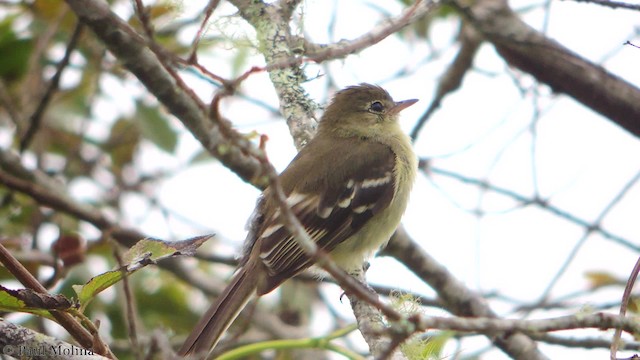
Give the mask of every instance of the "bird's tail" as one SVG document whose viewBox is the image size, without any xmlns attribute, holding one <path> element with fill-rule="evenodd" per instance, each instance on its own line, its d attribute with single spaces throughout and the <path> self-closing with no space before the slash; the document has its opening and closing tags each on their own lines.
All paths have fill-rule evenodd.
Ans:
<svg viewBox="0 0 640 360">
<path fill-rule="evenodd" d="M 198 353 L 211 350 L 217 343 L 223 334 L 235 319 L 255 292 L 257 285 L 257 276 L 250 274 L 251 270 L 243 266 L 233 277 L 230 283 L 224 290 L 222 294 L 218 297 L 198 323 L 179 350 L 178 354 L 184 356 L 193 353 Z"/>
</svg>

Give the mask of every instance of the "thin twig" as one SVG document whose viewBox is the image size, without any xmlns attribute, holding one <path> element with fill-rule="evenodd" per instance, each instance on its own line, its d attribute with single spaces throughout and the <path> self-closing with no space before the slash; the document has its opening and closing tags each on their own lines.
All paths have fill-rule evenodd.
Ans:
<svg viewBox="0 0 640 360">
<path fill-rule="evenodd" d="M 71 55 L 75 49 L 81 36 L 84 25 L 81 21 L 78 21 L 71 37 L 67 45 L 65 53 L 62 59 L 58 64 L 55 73 L 49 82 L 49 84 L 44 94 L 38 104 L 34 112 L 30 117 L 29 122 L 29 126 L 25 134 L 20 142 L 20 150 L 21 152 L 25 151 L 32 141 L 34 136 L 40 127 L 44 113 L 52 98 L 54 93 L 58 90 L 60 80 L 63 72 L 69 64 Z"/>
<path fill-rule="evenodd" d="M 547 333 L 542 334 L 530 334 L 531 338 L 539 342 L 543 342 L 548 344 L 559 345 L 568 348 L 578 348 L 582 350 L 593 349 L 610 349 L 611 345 L 611 341 L 601 338 L 587 337 L 573 338 L 575 337 L 558 336 Z M 640 343 L 636 341 L 625 341 L 622 345 L 623 349 L 631 351 L 640 351 Z"/>
<path fill-rule="evenodd" d="M 149 42 L 154 42 L 154 34 L 153 27 L 149 15 L 149 10 L 144 5 L 141 0 L 134 0 L 135 11 L 141 23 L 143 29 L 147 37 Z"/>
<path fill-rule="evenodd" d="M 146 236 L 135 230 L 121 227 L 114 223 L 104 214 L 98 210 L 85 204 L 77 202 L 64 191 L 58 185 L 52 178 L 39 171 L 30 171 L 23 166 L 17 156 L 11 152 L 0 149 L 0 183 L 13 190 L 26 194 L 40 204 L 66 213 L 92 224 L 102 231 L 107 231 L 123 245 L 130 246 Z"/>
<path fill-rule="evenodd" d="M 640 10 L 640 5 L 638 4 L 632 4 L 618 1 L 606 0 L 574 0 L 577 2 L 581 2 L 590 3 L 607 7 L 612 8 L 616 8 L 634 10 Z"/>
<path fill-rule="evenodd" d="M 640 48 L 640 46 L 634 44 L 627 40 L 623 45 L 629 45 L 636 48 Z"/>
<path fill-rule="evenodd" d="M 305 61 L 312 61 L 317 63 L 321 63 L 328 60 L 339 59 L 351 54 L 356 53 L 366 48 L 376 44 L 410 24 L 420 19 L 428 13 L 436 8 L 437 4 L 435 2 L 426 0 L 418 0 L 397 17 L 386 20 L 383 25 L 373 29 L 367 33 L 350 41 L 344 40 L 329 46 L 325 46 L 311 45 L 316 49 L 311 49 L 306 54 L 306 58 L 296 58 L 273 64 L 267 67 L 267 71 L 282 66 L 286 67 L 299 64 Z"/>
<path fill-rule="evenodd" d="M 409 235 L 404 227 L 400 226 L 383 252 L 383 254 L 392 256 L 404 265 L 424 282 L 432 287 L 437 293 L 447 311 L 457 316 L 468 317 L 497 318 L 497 315 L 482 296 L 466 287 L 460 280 L 456 279 L 446 267 L 439 263 L 432 257 L 413 239 Z M 510 331 L 506 334 L 499 331 L 485 333 L 487 337 L 501 350 L 515 358 L 538 359 L 548 359 L 538 349 L 535 342 L 525 335 Z"/>
<path fill-rule="evenodd" d="M 207 23 L 214 11 L 218 6 L 221 0 L 210 0 L 207 5 L 204 11 L 205 16 L 192 42 L 192 49 L 187 61 L 192 64 L 197 63 L 197 50 L 200 42 L 203 36 L 204 30 Z"/>
<path fill-rule="evenodd" d="M 544 303 L 554 287 L 569 267 L 577 255 L 579 251 L 586 242 L 590 235 L 597 229 L 601 229 L 601 224 L 605 217 L 613 208 L 617 204 L 623 199 L 626 195 L 640 180 L 640 171 L 635 174 L 606 206 L 600 213 L 591 225 L 585 226 L 585 230 L 583 235 L 573 248 L 559 270 L 543 292 L 538 303 Z"/>
<path fill-rule="evenodd" d="M 620 307 L 619 315 L 623 317 L 625 316 L 629 301 L 631 296 L 631 292 L 633 288 L 639 273 L 640 273 L 640 258 L 638 258 L 630 275 L 625 287 Z M 622 330 L 621 328 L 617 328 L 612 339 L 610 351 L 610 359 L 615 360 L 617 351 L 619 344 L 621 336 Z"/>
<path fill-rule="evenodd" d="M 546 200 L 540 199 L 532 199 L 508 189 L 503 188 L 489 183 L 488 181 L 472 178 L 456 173 L 447 170 L 434 167 L 429 167 L 428 169 L 422 168 L 423 171 L 455 179 L 465 183 L 472 184 L 482 188 L 489 189 L 496 193 L 509 197 L 525 205 L 533 204 L 541 207 L 553 213 L 558 216 L 578 225 L 589 229 L 593 232 L 598 233 L 605 238 L 636 252 L 640 252 L 640 246 L 634 243 L 629 240 L 614 234 L 604 229 L 597 224 L 593 224 L 553 205 L 549 204 Z M 426 161 L 421 161 L 427 163 Z"/>
<path fill-rule="evenodd" d="M 113 250 L 113 254 L 122 272 L 122 286 L 125 297 L 125 303 L 127 316 L 125 320 L 128 326 L 128 333 L 131 344 L 133 354 L 136 359 L 143 359 L 143 356 L 138 339 L 137 320 L 137 315 L 135 299 L 132 293 L 128 275 L 122 257 L 116 244 L 112 242 Z"/>
<path fill-rule="evenodd" d="M 453 93 L 460 87 L 465 76 L 472 67 L 473 61 L 482 41 L 477 31 L 467 22 L 463 22 L 460 28 L 459 37 L 460 48 L 455 58 L 438 81 L 436 92 L 427 109 L 420 118 L 409 135 L 414 142 L 416 140 L 421 130 L 434 112 L 439 108 L 446 96 Z"/>
<path fill-rule="evenodd" d="M 70 7 L 83 22 L 95 32 L 99 39 L 105 43 L 111 53 L 121 61 L 123 65 L 145 85 L 148 89 L 167 109 L 171 113 L 184 124 L 205 149 L 245 181 L 252 183 L 258 178 L 259 166 L 253 157 L 247 156 L 239 151 L 211 123 L 206 121 L 207 107 L 192 89 L 186 85 L 173 67 L 175 57 L 171 57 L 158 46 L 151 43 L 137 33 L 132 27 L 111 11 L 106 2 L 95 0 L 66 0 Z"/>
<path fill-rule="evenodd" d="M 341 59 L 376 44 L 410 24 L 420 19 L 428 13 L 434 10 L 438 6 L 436 2 L 425 0 L 418 0 L 397 17 L 385 20 L 383 24 L 361 36 L 351 40 L 342 40 L 334 44 L 328 45 L 324 45 L 305 43 L 305 56 L 299 57 L 292 57 L 275 62 L 266 66 L 263 70 L 270 72 L 277 69 L 283 69 L 309 62 L 322 63 L 329 60 Z"/>
</svg>

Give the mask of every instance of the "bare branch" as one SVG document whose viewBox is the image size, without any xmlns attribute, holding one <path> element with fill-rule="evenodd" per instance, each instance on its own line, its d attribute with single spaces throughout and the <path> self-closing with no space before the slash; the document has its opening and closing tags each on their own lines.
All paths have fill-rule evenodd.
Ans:
<svg viewBox="0 0 640 360">
<path fill-rule="evenodd" d="M 141 359 L 144 352 L 140 345 L 138 337 L 138 315 L 136 300 L 134 297 L 129 280 L 129 277 L 127 273 L 125 264 L 117 246 L 114 246 L 112 252 L 122 272 L 122 287 L 125 297 L 125 305 L 127 315 L 124 320 L 127 324 L 127 334 L 131 343 L 132 352 L 136 359 Z M 113 241 L 111 245 L 116 245 Z"/>
<path fill-rule="evenodd" d="M 431 257 L 413 240 L 409 236 L 404 228 L 400 226 L 382 254 L 392 256 L 406 266 L 420 278 L 434 289 L 442 300 L 445 308 L 455 315 L 469 317 L 495 318 L 496 316 L 482 297 L 466 287 L 449 272 L 446 268 Z M 535 343 L 530 338 L 523 334 L 509 332 L 508 334 L 495 331 L 490 333 L 486 333 L 495 344 L 506 353 L 517 359 L 546 359 L 546 356 L 539 352 Z"/>
<path fill-rule="evenodd" d="M 220 131 L 219 127 L 207 120 L 206 107 L 179 79 L 168 71 L 155 53 L 149 49 L 145 40 L 138 34 L 130 26 L 111 11 L 106 3 L 98 0 L 67 0 L 68 3 L 83 23 L 87 24 L 123 64 L 130 71 L 142 82 L 177 119 L 181 121 L 209 152 L 245 181 L 252 183 L 260 179 L 260 167 L 254 158 L 245 154 L 233 145 Z"/>
<path fill-rule="evenodd" d="M 371 353 L 377 359 L 405 359 L 404 355 L 400 352 L 396 350 L 397 345 L 389 335 L 385 329 L 389 330 L 382 313 L 376 306 L 372 306 L 355 294 L 347 293 L 354 314 L 360 331 L 368 345 Z M 362 284 L 366 284 L 366 271 L 350 274 Z M 377 297 L 374 290 L 370 289 L 371 294 Z"/>
<path fill-rule="evenodd" d="M 85 204 L 78 203 L 68 195 L 56 181 L 39 170 L 30 171 L 22 165 L 19 158 L 11 152 L 0 149 L 0 183 L 11 189 L 28 195 L 41 204 L 69 214 L 90 223 L 103 231 L 108 231 L 111 235 L 128 248 L 144 237 L 144 235 L 134 230 L 122 228 L 114 224 L 101 212 Z"/>
<path fill-rule="evenodd" d="M 318 106 L 308 98 L 302 84 L 306 79 L 304 73 L 300 67 L 300 61 L 289 62 L 290 59 L 296 59 L 295 54 L 289 43 L 291 36 L 289 22 L 290 10 L 286 10 L 283 15 L 279 6 L 256 1 L 240 0 L 232 0 L 231 3 L 238 8 L 242 17 L 256 29 L 257 39 L 265 60 L 270 79 L 273 84 L 280 101 L 280 110 L 285 118 L 296 147 L 300 149 L 309 141 L 315 132 L 316 123 L 314 112 Z"/>
<path fill-rule="evenodd" d="M 104 346 L 94 349 L 94 337 L 74 318 L 67 313 L 55 310 L 50 310 L 51 314 L 73 337 L 77 341 L 84 347 L 88 349 L 93 349 L 97 352 L 103 354 L 108 354 L 109 350 Z M 43 294 L 48 294 L 47 290 L 36 280 L 31 273 L 18 262 L 2 244 L 0 244 L 0 261 L 10 273 L 27 288 Z"/>
<path fill-rule="evenodd" d="M 544 319 L 523 320 L 519 319 L 477 318 L 447 318 L 431 316 L 429 317 L 421 317 L 418 322 L 421 329 L 432 329 L 451 330 L 465 332 L 481 333 L 490 335 L 496 332 L 506 332 L 541 333 L 577 329 L 591 328 L 603 330 L 612 329 L 621 329 L 631 334 L 640 332 L 640 326 L 635 319 L 627 318 L 616 315 L 603 313 L 598 313 L 587 315 L 575 315 Z"/>
<path fill-rule="evenodd" d="M 554 92 L 565 93 L 581 103 L 608 118 L 635 136 L 640 136 L 640 89 L 607 71 L 602 67 L 584 59 L 555 41 L 543 35 L 522 21 L 508 5 L 506 0 L 484 0 L 468 3 L 455 0 L 450 3 L 466 16 L 469 20 L 486 39 L 493 44 L 499 54 L 511 65 L 534 76 L 537 80 L 548 85 Z"/>
<path fill-rule="evenodd" d="M 320 63 L 328 60 L 339 59 L 351 54 L 356 53 L 376 44 L 405 27 L 426 15 L 430 12 L 436 9 L 437 3 L 432 1 L 424 0 L 417 0 L 413 5 L 409 7 L 398 16 L 387 20 L 365 34 L 353 40 L 343 40 L 335 44 L 329 45 L 322 45 L 306 44 L 306 57 L 310 60 Z"/>
<path fill-rule="evenodd" d="M 583 235 L 576 244 L 556 274 L 540 297 L 539 303 L 544 303 L 555 285 L 568 268 L 570 264 L 575 258 L 578 252 L 586 242 L 592 232 L 597 231 L 597 229 L 601 229 L 601 224 L 606 216 L 627 194 L 640 180 L 640 172 L 637 172 L 623 187 L 618 193 L 600 213 L 590 226 L 585 226 Z M 544 207 L 551 206 L 547 202 Z M 625 314 L 621 311 L 621 315 Z"/>
<path fill-rule="evenodd" d="M 638 48 L 640 49 L 640 46 L 634 44 L 627 40 L 623 45 L 629 45 L 633 47 Z"/>
<path fill-rule="evenodd" d="M 455 179 L 462 182 L 479 186 L 480 188 L 489 189 L 497 193 L 511 198 L 525 205 L 534 204 L 547 210 L 558 216 L 578 225 L 588 229 L 601 235 L 605 238 L 636 252 L 640 252 L 640 246 L 627 239 L 614 234 L 602 228 L 597 224 L 593 224 L 575 216 L 562 209 L 550 204 L 546 201 L 542 199 L 532 199 L 510 190 L 493 185 L 484 180 L 472 178 L 443 169 L 432 167 L 426 169 L 423 165 L 421 170 L 431 172 L 435 174 Z M 422 163 L 427 163 L 423 159 Z"/>
<path fill-rule="evenodd" d="M 636 262 L 627 282 L 624 291 L 621 303 L 619 314 L 622 318 L 626 313 L 629 302 L 631 299 L 631 292 L 636 282 L 638 275 L 640 272 L 640 257 Z M 616 360 L 616 355 L 620 341 L 621 333 L 621 328 L 617 328 L 615 332 L 612 341 L 610 351 L 610 360 Z"/>
<path fill-rule="evenodd" d="M 609 0 L 573 0 L 577 2 L 589 3 L 611 8 L 618 9 L 640 10 L 640 4 L 632 4 L 624 2 Z"/>
<path fill-rule="evenodd" d="M 537 341 L 566 347 L 586 349 L 611 348 L 611 341 L 605 339 L 584 337 L 577 338 L 561 336 L 557 336 L 546 333 L 544 334 L 532 334 L 531 337 Z M 620 345 L 620 349 L 627 350 L 640 351 L 640 343 L 631 341 L 626 341 Z"/>
<path fill-rule="evenodd" d="M 187 61 L 190 63 L 197 63 L 197 50 L 200 42 L 204 34 L 204 30 L 208 21 L 216 8 L 217 8 L 221 0 L 210 0 L 207 5 L 204 11 L 204 17 L 198 30 L 192 42 L 192 49 Z"/>
<path fill-rule="evenodd" d="M 460 28 L 459 35 L 460 48 L 452 63 L 448 66 L 445 72 L 438 81 L 436 92 L 428 108 L 420 118 L 411 133 L 412 140 L 416 140 L 420 131 L 430 117 L 440 106 L 445 97 L 458 89 L 462 83 L 464 77 L 471 68 L 476 54 L 482 42 L 476 30 L 467 22 L 463 21 Z"/>
<path fill-rule="evenodd" d="M 74 360 L 103 360 L 108 358 L 96 354 L 92 351 L 80 348 L 71 344 L 14 324 L 0 318 L 0 347 L 4 356 L 25 359 L 33 359 L 44 358 L 54 360 L 61 360 L 65 359 Z"/>
<path fill-rule="evenodd" d="M 149 41 L 153 41 L 154 37 L 154 33 L 153 26 L 151 23 L 149 11 L 144 5 L 141 0 L 133 0 L 134 4 L 134 8 L 139 20 L 140 20 L 143 29 Z"/>
<path fill-rule="evenodd" d="M 69 63 L 71 55 L 75 49 L 82 34 L 83 24 L 78 22 L 72 35 L 68 43 L 63 57 L 58 64 L 56 70 L 47 87 L 35 110 L 29 119 L 29 124 L 26 132 L 20 142 L 20 150 L 23 151 L 29 146 L 34 136 L 40 127 L 44 113 L 51 100 L 54 93 L 58 90 L 59 82 L 63 72 Z"/>
</svg>

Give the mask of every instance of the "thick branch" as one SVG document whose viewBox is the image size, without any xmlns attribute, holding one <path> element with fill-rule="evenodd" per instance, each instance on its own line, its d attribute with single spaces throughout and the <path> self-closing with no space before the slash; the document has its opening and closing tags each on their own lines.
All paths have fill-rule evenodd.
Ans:
<svg viewBox="0 0 640 360">
<path fill-rule="evenodd" d="M 24 285 L 37 293 L 46 294 L 47 290 L 34 278 L 32 274 L 17 261 L 9 252 L 5 247 L 0 244 L 0 263 L 8 270 Z M 51 310 L 50 313 L 58 322 L 63 327 L 73 336 L 75 340 L 83 346 L 89 349 L 93 348 L 93 336 L 73 317 L 65 312 Z M 100 348 L 101 351 L 106 349 Z"/>
<path fill-rule="evenodd" d="M 64 359 L 73 360 L 103 360 L 108 358 L 95 354 L 93 352 L 56 339 L 23 327 L 11 323 L 0 318 L 0 348 L 3 354 L 17 358 L 24 359 L 43 359 L 60 360 Z"/>
<path fill-rule="evenodd" d="M 300 149 L 310 140 L 315 132 L 316 123 L 314 113 L 317 107 L 314 102 L 310 100 L 301 84 L 307 80 L 299 63 L 284 64 L 286 66 L 274 66 L 274 64 L 284 63 L 289 59 L 295 59 L 294 51 L 290 45 L 291 34 L 289 24 L 295 2 L 290 6 L 284 2 L 269 4 L 259 1 L 237 0 L 230 0 L 232 4 L 237 7 L 242 17 L 255 29 L 259 46 L 269 70 L 269 77 L 274 86 L 280 102 L 280 111 L 285 118 L 296 147 Z"/>
<path fill-rule="evenodd" d="M 534 76 L 537 80 L 548 85 L 555 92 L 567 94 L 586 106 L 601 114 L 636 136 L 640 136 L 640 90 L 622 79 L 610 73 L 600 66 L 588 61 L 527 25 L 509 8 L 506 0 L 483 0 L 465 3 L 455 0 L 451 3 L 467 16 L 474 25 L 495 47 L 497 51 L 511 65 Z"/>
<path fill-rule="evenodd" d="M 346 295 L 349 299 L 352 308 L 360 331 L 368 345 L 371 353 L 376 359 L 382 358 L 385 353 L 390 353 L 386 358 L 392 360 L 403 360 L 407 358 L 396 347 L 393 341 L 387 335 L 389 329 L 385 321 L 385 317 L 379 309 L 354 294 L 346 293 Z M 367 284 L 366 275 L 365 271 L 350 274 L 362 284 Z M 377 296 L 375 290 L 370 289 L 372 295 Z"/>
</svg>

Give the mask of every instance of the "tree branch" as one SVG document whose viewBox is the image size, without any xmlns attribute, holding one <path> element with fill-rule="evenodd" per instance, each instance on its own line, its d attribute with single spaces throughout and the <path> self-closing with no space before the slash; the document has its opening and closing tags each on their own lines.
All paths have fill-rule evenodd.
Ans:
<svg viewBox="0 0 640 360">
<path fill-rule="evenodd" d="M 496 314 L 491 310 L 483 298 L 466 287 L 449 272 L 446 268 L 431 257 L 413 240 L 409 236 L 404 227 L 400 226 L 382 254 L 392 256 L 406 266 L 420 278 L 434 289 L 442 300 L 445 308 L 455 315 L 466 317 L 473 317 L 496 318 Z M 506 353 L 516 359 L 548 359 L 537 348 L 536 343 L 522 333 L 501 333 L 497 331 L 487 334 L 495 344 Z"/>
<path fill-rule="evenodd" d="M 101 230 L 107 232 L 125 246 L 130 247 L 145 236 L 135 230 L 123 228 L 113 223 L 100 211 L 88 205 L 77 202 L 68 195 L 61 185 L 49 176 L 38 170 L 31 171 L 22 165 L 18 156 L 8 151 L 0 149 L 0 183 L 11 189 L 28 195 L 40 204 L 66 213 L 92 224 Z"/>
<path fill-rule="evenodd" d="M 47 294 L 47 290 L 35 279 L 31 273 L 22 266 L 9 252 L 1 243 L 0 246 L 0 261 L 10 273 L 27 288 L 32 290 L 38 293 Z M 57 320 L 60 325 L 66 329 L 72 337 L 85 348 L 90 349 L 94 349 L 94 337 L 73 317 L 67 313 L 55 310 L 50 310 L 50 314 Z M 99 346 L 95 351 L 106 354 L 110 352 L 103 346 Z M 98 342 L 96 345 L 105 345 Z"/>
<path fill-rule="evenodd" d="M 536 205 L 548 211 L 561 218 L 599 234 L 606 239 L 635 252 L 640 252 L 640 245 L 635 244 L 634 242 L 612 233 L 603 228 L 598 224 L 587 221 L 549 203 L 544 199 L 530 198 L 507 189 L 491 184 L 487 181 L 469 177 L 443 169 L 434 167 L 426 167 L 427 161 L 421 160 L 422 165 L 421 168 L 424 172 L 428 172 L 449 178 L 455 179 L 464 183 L 475 185 L 483 189 L 488 189 L 496 193 L 510 198 L 524 205 Z"/>
<path fill-rule="evenodd" d="M 620 329 L 631 334 L 637 334 L 640 330 L 640 324 L 634 319 L 606 313 L 597 313 L 588 315 L 575 315 L 544 319 L 523 320 L 519 319 L 502 319 L 493 317 L 485 318 L 450 318 L 430 316 L 421 318 L 418 322 L 421 329 L 429 329 L 451 330 L 463 332 L 481 333 L 491 335 L 497 332 L 509 333 L 518 332 L 535 334 L 566 330 L 590 328 L 603 330 L 614 329 Z M 506 339 L 514 335 L 504 335 Z"/>
<path fill-rule="evenodd" d="M 245 181 L 255 183 L 260 179 L 259 166 L 256 159 L 243 153 L 239 148 L 234 146 L 217 124 L 208 121 L 207 108 L 178 77 L 171 74 L 157 56 L 149 48 L 145 40 L 132 28 L 110 10 L 106 2 L 99 0 L 67 0 L 68 4 L 80 19 L 84 23 L 93 31 L 126 68 L 138 78 L 145 86 L 176 118 L 182 122 L 202 145 L 215 157 Z"/>
<path fill-rule="evenodd" d="M 640 4 L 632 4 L 618 1 L 608 0 L 573 0 L 577 2 L 589 3 L 611 8 L 618 9 L 640 10 Z"/>
<path fill-rule="evenodd" d="M 65 359 L 74 360 L 103 360 L 108 358 L 95 354 L 91 351 L 83 349 L 73 345 L 14 324 L 0 318 L 0 347 L 3 355 L 11 356 L 22 359 L 42 359 L 61 360 Z"/>
<path fill-rule="evenodd" d="M 280 101 L 280 111 L 285 118 L 297 149 L 302 148 L 312 137 L 315 132 L 316 122 L 314 113 L 317 108 L 316 103 L 310 100 L 301 84 L 307 80 L 298 62 L 288 63 L 288 59 L 295 59 L 295 54 L 290 45 L 291 33 L 289 25 L 292 8 L 285 3 L 267 4 L 261 1 L 237 0 L 230 0 L 232 4 L 237 7 L 242 17 L 254 27 L 259 45 L 266 62 L 270 79 L 273 84 Z"/>
<path fill-rule="evenodd" d="M 334 44 L 326 45 L 313 44 L 305 41 L 305 54 L 308 60 L 314 61 L 319 63 L 329 60 L 339 59 L 358 52 L 376 44 L 426 15 L 430 12 L 436 9 L 437 3 L 429 0 L 417 0 L 413 5 L 405 9 L 400 15 L 386 20 L 365 34 L 352 40 L 342 40 Z"/>
<path fill-rule="evenodd" d="M 56 71 L 49 83 L 45 91 L 37 105 L 35 110 L 29 119 L 29 123 L 26 132 L 20 142 L 20 150 L 23 151 L 27 149 L 36 133 L 39 129 L 46 109 L 56 91 L 58 90 L 59 84 L 62 74 L 69 64 L 71 56 L 77 45 L 82 34 L 84 25 L 82 23 L 78 22 L 68 43 L 63 57 L 57 65 Z"/>
<path fill-rule="evenodd" d="M 640 136 L 640 90 L 622 79 L 610 73 L 603 68 L 584 59 L 555 41 L 545 36 L 522 21 L 509 7 L 506 0 L 482 0 L 470 3 L 454 0 L 449 3 L 463 13 L 483 36 L 493 44 L 499 54 L 511 65 L 533 76 L 539 81 L 546 84 L 555 92 L 567 94 L 579 102 L 613 121 L 635 136 Z"/>
</svg>

